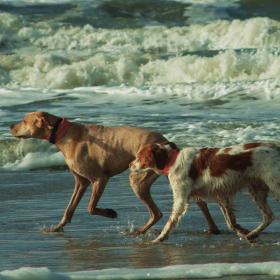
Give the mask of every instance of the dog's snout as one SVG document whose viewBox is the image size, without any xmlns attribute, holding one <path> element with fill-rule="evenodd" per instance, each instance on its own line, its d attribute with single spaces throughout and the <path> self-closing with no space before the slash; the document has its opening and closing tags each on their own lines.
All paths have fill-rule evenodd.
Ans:
<svg viewBox="0 0 280 280">
<path fill-rule="evenodd" d="M 13 129 L 15 125 L 16 124 L 11 124 L 10 127 L 10 129 Z"/>
</svg>

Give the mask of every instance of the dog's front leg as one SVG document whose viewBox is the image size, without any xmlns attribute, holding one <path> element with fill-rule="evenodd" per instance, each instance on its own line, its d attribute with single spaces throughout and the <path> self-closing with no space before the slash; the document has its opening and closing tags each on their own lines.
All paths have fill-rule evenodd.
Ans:
<svg viewBox="0 0 280 280">
<path fill-rule="evenodd" d="M 171 186 L 173 193 L 173 205 L 172 212 L 169 219 L 159 236 L 154 240 L 151 242 L 156 243 L 162 241 L 168 238 L 168 236 L 170 232 L 176 225 L 187 211 L 189 204 L 189 197 L 190 191 L 188 186 L 184 185 L 175 185 L 175 186 L 171 184 Z"/>
<path fill-rule="evenodd" d="M 68 223 L 70 223 L 75 210 L 77 206 L 85 192 L 90 182 L 85 178 L 82 177 L 75 173 L 73 173 L 75 180 L 75 185 L 73 193 L 69 203 L 67 207 L 61 220 L 58 225 L 50 227 L 45 231 L 50 232 L 54 232 L 63 231 L 63 227 Z"/>
<path fill-rule="evenodd" d="M 180 220 L 183 214 L 187 211 L 189 204 L 182 200 L 177 202 L 180 203 L 180 207 L 179 205 L 178 208 L 173 208 L 172 213 L 171 215 L 159 236 L 154 240 L 153 239 L 152 243 L 156 243 L 166 240 L 164 239 L 168 239 L 168 236 L 171 231 L 177 224 Z"/>
<path fill-rule="evenodd" d="M 208 233 L 211 234 L 220 234 L 220 231 L 212 217 L 210 213 L 209 209 L 207 205 L 204 201 L 200 200 L 197 200 L 196 202 L 199 207 L 204 215 L 205 219 L 206 218 L 208 225 Z"/>
</svg>

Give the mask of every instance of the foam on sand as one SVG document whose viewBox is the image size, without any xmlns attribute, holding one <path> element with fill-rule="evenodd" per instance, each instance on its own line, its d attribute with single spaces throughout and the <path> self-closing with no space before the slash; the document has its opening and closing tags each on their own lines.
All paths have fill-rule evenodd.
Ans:
<svg viewBox="0 0 280 280">
<path fill-rule="evenodd" d="M 90 271 L 62 273 L 55 273 L 47 268 L 31 268 L 25 267 L 15 270 L 8 270 L 0 272 L 0 280 L 15 280 L 19 279 L 24 280 L 32 280 L 34 279 L 39 280 L 43 279 L 46 280 L 50 279 L 55 280 L 80 279 L 78 280 L 89 279 L 132 279 L 176 279 L 185 278 L 189 279 L 204 278 L 214 279 L 226 276 L 260 275 L 275 276 L 280 276 L 280 262 L 262 262 L 260 263 L 213 263 L 205 264 L 183 265 L 177 265 L 158 268 L 144 268 L 140 269 L 118 268 Z"/>
</svg>

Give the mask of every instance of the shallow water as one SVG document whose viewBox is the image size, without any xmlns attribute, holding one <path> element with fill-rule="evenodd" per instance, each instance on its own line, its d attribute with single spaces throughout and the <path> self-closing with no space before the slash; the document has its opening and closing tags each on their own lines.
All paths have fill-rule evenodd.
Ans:
<svg viewBox="0 0 280 280">
<path fill-rule="evenodd" d="M 280 44 L 279 1 L 248 1 L 229 1 L 219 0 L 195 1 L 187 0 L 175 1 L 159 0 L 132 1 L 78 1 L 26 0 L 0 1 L 0 233 L 0 279 L 24 279 L 21 268 L 27 266 L 28 280 L 31 276 L 37 279 L 72 279 L 125 277 L 144 280 L 151 275 L 159 278 L 224 277 L 228 279 L 266 279 L 280 276 L 279 263 L 264 263 L 279 260 L 279 204 L 271 200 L 276 219 L 253 245 L 240 240 L 226 228 L 222 215 L 215 204 L 209 203 L 211 211 L 222 231 L 220 236 L 208 236 L 202 215 L 195 205 L 167 241 L 159 245 L 148 244 L 158 233 L 169 215 L 172 199 L 167 180 L 162 177 L 153 186 L 154 197 L 165 217 L 144 236 L 131 238 L 127 233 L 147 220 L 147 211 L 130 189 L 126 173 L 112 178 L 100 202 L 101 206 L 115 209 L 120 216 L 114 220 L 91 216 L 86 211 L 90 191 L 79 206 L 71 224 L 66 227 L 64 233 L 48 234 L 43 232 L 44 227 L 58 223 L 71 196 L 73 180 L 66 168 L 62 155 L 52 146 L 43 141 L 13 139 L 9 131 L 9 125 L 21 119 L 26 112 L 45 111 L 79 122 L 118 126 L 122 125 L 139 126 L 160 132 L 180 146 L 223 146 L 239 143 L 262 141 L 280 141 L 280 66 Z M 247 193 L 237 195 L 236 206 L 238 219 L 243 226 L 253 228 L 260 220 L 260 216 Z M 197 271 L 196 264 L 206 264 L 206 270 Z M 229 269 L 222 263 L 237 263 Z M 85 274 L 76 276 L 75 272 L 86 270 Z M 242 267 L 242 263 L 252 263 L 251 267 Z M 176 271 L 171 277 L 166 271 Z M 12 270 L 7 277 L 5 269 Z M 39 270 L 44 266 L 51 270 Z"/>
<path fill-rule="evenodd" d="M 71 193 L 73 182 L 71 175 L 65 171 L 35 171 L 31 172 L 7 172 L 1 175 L 1 221 L 0 234 L 1 250 L 0 265 L 2 269 L 13 269 L 17 267 L 27 266 L 38 267 L 46 266 L 54 271 L 69 271 L 96 270 L 110 268 L 140 268 L 159 267 L 183 264 L 249 262 L 280 261 L 279 250 L 280 241 L 279 236 L 279 225 L 277 219 L 255 244 L 250 244 L 245 241 L 241 240 L 226 228 L 225 223 L 217 205 L 209 203 L 211 212 L 222 231 L 222 235 L 209 235 L 205 232 L 207 228 L 202 215 L 194 203 L 190 211 L 167 241 L 159 245 L 152 245 L 148 242 L 153 239 L 159 231 L 168 217 L 171 204 L 171 193 L 165 178 L 161 178 L 154 184 L 153 191 L 154 197 L 164 214 L 164 218 L 148 233 L 142 237 L 132 237 L 127 234 L 135 227 L 143 224 L 148 215 L 145 208 L 135 196 L 129 187 L 126 174 L 114 177 L 108 186 L 100 203 L 102 207 L 115 209 L 118 213 L 118 218 L 114 220 L 89 215 L 86 210 L 90 191 L 84 198 L 75 215 L 71 224 L 66 227 L 64 233 L 47 234 L 43 232 L 44 227 L 57 223 L 62 215 Z M 250 199 L 247 194 L 241 194 L 236 200 L 237 216 L 241 225 L 251 228 L 255 227 L 260 220 L 258 211 L 252 203 L 248 203 Z M 275 215 L 279 215 L 280 205 L 271 200 Z"/>
</svg>

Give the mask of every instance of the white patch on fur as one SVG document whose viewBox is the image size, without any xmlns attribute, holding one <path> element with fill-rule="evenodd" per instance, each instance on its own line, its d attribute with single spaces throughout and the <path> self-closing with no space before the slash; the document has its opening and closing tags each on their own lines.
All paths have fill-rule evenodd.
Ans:
<svg viewBox="0 0 280 280">
<path fill-rule="evenodd" d="M 179 154 L 173 166 L 170 168 L 168 176 L 173 194 L 174 201 L 170 220 L 177 224 L 187 210 L 188 204 L 192 195 L 204 199 L 212 199 L 221 202 L 231 200 L 232 196 L 243 188 L 247 188 L 251 186 L 255 186 L 256 196 L 258 192 L 265 191 L 266 185 L 276 198 L 280 200 L 280 145 L 270 144 L 262 144 L 264 145 L 245 150 L 243 145 L 238 145 L 227 147 L 231 149 L 226 150 L 226 155 L 237 155 L 246 152 L 252 152 L 252 165 L 241 171 L 231 169 L 227 169 L 221 176 L 212 176 L 208 167 L 206 168 L 199 177 L 194 180 L 189 176 L 189 171 L 195 156 L 199 155 L 200 149 L 192 148 L 184 148 Z M 157 239 L 157 240 L 164 240 L 172 228 L 170 222 L 168 222 Z M 263 221 L 252 233 L 257 233 L 268 225 Z M 218 155 L 225 153 L 225 147 L 217 152 Z M 257 189 L 257 183 L 262 184 L 262 189 Z M 267 218 L 269 224 L 273 216 Z"/>
</svg>

